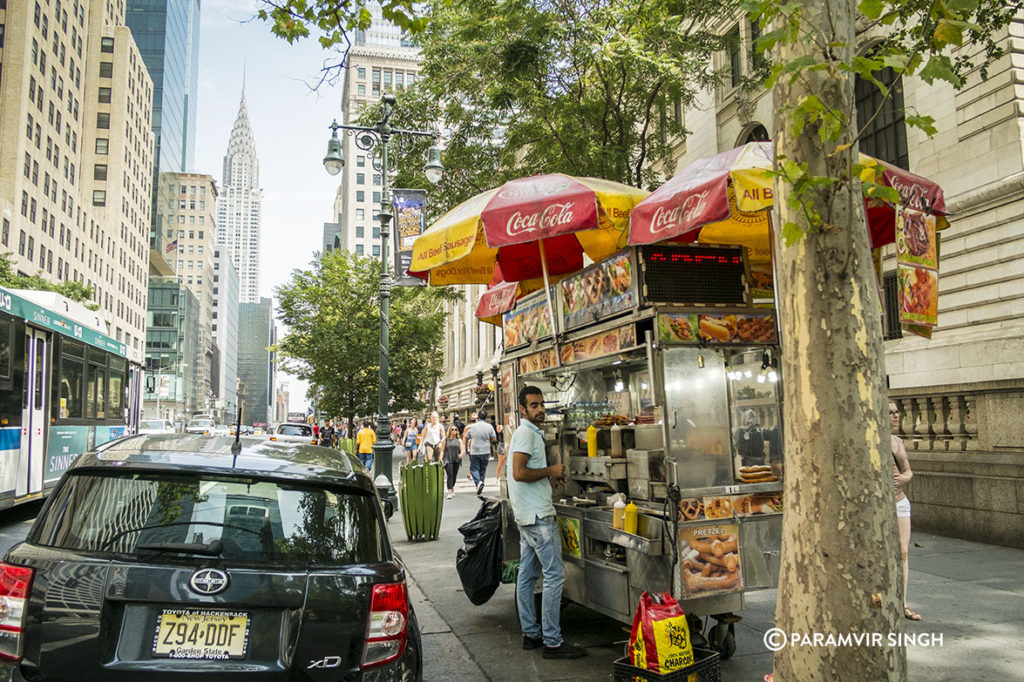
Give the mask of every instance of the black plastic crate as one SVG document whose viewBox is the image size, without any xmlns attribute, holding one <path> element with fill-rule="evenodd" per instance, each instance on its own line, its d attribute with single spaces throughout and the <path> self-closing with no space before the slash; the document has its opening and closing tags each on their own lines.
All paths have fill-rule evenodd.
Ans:
<svg viewBox="0 0 1024 682">
<path fill-rule="evenodd" d="M 721 676 L 718 653 L 712 650 L 693 648 L 694 663 L 684 668 L 669 672 L 661 673 L 635 667 L 630 664 L 628 656 L 615 661 L 613 669 L 613 682 L 632 682 L 641 681 L 664 682 L 721 682 Z"/>
</svg>

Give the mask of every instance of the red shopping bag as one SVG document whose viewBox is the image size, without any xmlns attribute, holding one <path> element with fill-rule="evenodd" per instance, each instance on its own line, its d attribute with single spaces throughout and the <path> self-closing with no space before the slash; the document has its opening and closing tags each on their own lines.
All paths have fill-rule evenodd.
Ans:
<svg viewBox="0 0 1024 682">
<path fill-rule="evenodd" d="M 652 595 L 645 591 L 641 596 L 633 622 L 630 641 L 630 661 L 632 666 L 664 674 L 693 664 L 693 651 L 685 613 L 669 592 Z"/>
</svg>

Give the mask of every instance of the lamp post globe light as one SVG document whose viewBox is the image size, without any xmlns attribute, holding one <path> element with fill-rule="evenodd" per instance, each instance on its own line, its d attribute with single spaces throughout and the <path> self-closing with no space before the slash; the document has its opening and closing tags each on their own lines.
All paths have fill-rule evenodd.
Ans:
<svg viewBox="0 0 1024 682">
<path fill-rule="evenodd" d="M 381 474 L 390 482 L 392 478 L 392 461 L 395 444 L 392 440 L 389 416 L 389 318 L 390 296 L 392 286 L 388 252 L 389 226 L 392 216 L 389 183 L 389 147 L 392 137 L 432 138 L 433 142 L 428 152 L 428 160 L 423 170 L 429 182 L 436 184 L 443 174 L 436 132 L 397 129 L 391 126 L 390 120 L 396 101 L 392 93 L 382 95 L 380 120 L 371 126 L 359 126 L 338 124 L 335 119 L 330 126 L 332 133 L 323 163 L 328 174 L 336 175 L 343 169 L 344 161 L 338 129 L 354 136 L 356 147 L 370 153 L 373 168 L 381 174 L 382 185 L 379 215 L 381 246 L 380 252 L 381 268 L 379 288 L 380 317 L 378 407 L 373 476 L 376 481 Z"/>
</svg>

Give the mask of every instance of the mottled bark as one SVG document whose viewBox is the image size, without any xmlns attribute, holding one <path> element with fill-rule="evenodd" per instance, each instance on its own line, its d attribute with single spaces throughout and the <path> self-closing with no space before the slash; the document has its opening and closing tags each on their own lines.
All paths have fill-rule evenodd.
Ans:
<svg viewBox="0 0 1024 682">
<path fill-rule="evenodd" d="M 786 476 L 782 563 L 775 625 L 789 635 L 882 633 L 882 646 L 787 646 L 775 654 L 775 682 L 801 682 L 843 680 L 905 680 L 906 651 L 887 644 L 888 633 L 902 631 L 902 578 L 893 499 L 893 465 L 890 450 L 879 303 L 859 186 L 847 181 L 810 195 L 826 227 L 811 231 L 791 247 L 784 244 L 781 226 L 790 221 L 808 230 L 807 215 L 786 205 L 793 188 L 780 179 L 776 184 L 775 239 L 784 378 Z M 808 126 L 798 138 L 791 135 L 789 110 L 807 94 L 815 94 L 853 123 L 853 78 L 844 71 L 808 71 L 792 83 L 784 76 L 774 90 L 776 117 L 773 137 L 777 154 L 808 164 L 811 175 L 849 178 L 850 149 L 835 154 L 838 145 L 854 136 L 823 145 L 816 126 Z M 819 46 L 832 43 L 832 58 L 849 60 L 854 43 L 854 4 L 849 0 L 803 0 L 802 28 L 819 39 L 777 46 L 774 57 L 783 63 L 812 52 L 820 62 L 828 56 Z"/>
</svg>

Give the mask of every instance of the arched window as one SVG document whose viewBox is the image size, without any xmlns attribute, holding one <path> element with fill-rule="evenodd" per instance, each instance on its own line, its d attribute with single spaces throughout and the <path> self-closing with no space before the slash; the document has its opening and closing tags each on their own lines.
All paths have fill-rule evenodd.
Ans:
<svg viewBox="0 0 1024 682">
<path fill-rule="evenodd" d="M 771 140 L 769 134 L 765 127 L 761 124 L 758 123 L 751 126 L 741 140 L 740 145 L 754 142 L 762 142 Z"/>
<path fill-rule="evenodd" d="M 859 77 L 855 80 L 855 97 L 858 128 L 862 129 L 859 146 L 861 152 L 904 169 L 908 169 L 909 165 L 906 136 L 902 83 L 890 67 L 874 74 L 892 92 L 883 102 L 883 95 L 876 85 Z"/>
</svg>

